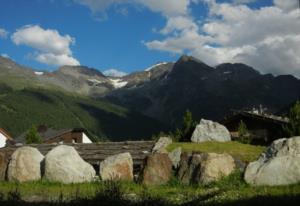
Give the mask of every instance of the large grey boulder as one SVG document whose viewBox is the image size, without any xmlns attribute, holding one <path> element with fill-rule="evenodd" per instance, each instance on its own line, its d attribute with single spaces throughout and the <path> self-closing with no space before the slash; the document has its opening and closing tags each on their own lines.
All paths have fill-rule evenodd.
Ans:
<svg viewBox="0 0 300 206">
<path fill-rule="evenodd" d="M 74 183 L 89 182 L 93 180 L 96 174 L 94 168 L 88 163 L 84 161 L 73 147 L 64 145 L 60 145 L 52 149 L 45 157 L 45 174 L 44 178 L 50 181 L 53 181 L 65 183 Z"/>
<path fill-rule="evenodd" d="M 179 165 L 180 160 L 182 151 L 181 147 L 177 147 L 179 148 L 176 148 L 169 153 L 168 155 L 171 161 L 174 168 L 177 169 Z"/>
<path fill-rule="evenodd" d="M 193 142 L 197 143 L 209 141 L 215 141 L 222 142 L 231 141 L 231 137 L 230 133 L 225 126 L 222 125 L 216 122 L 211 121 L 209 120 L 201 119 L 200 123 L 197 125 L 192 135 L 191 140 Z"/>
<path fill-rule="evenodd" d="M 300 136 L 287 139 L 285 138 L 274 141 L 260 157 L 257 161 L 251 163 L 247 166 L 244 177 L 245 181 L 250 184 L 255 185 L 268 185 L 270 186 L 295 184 L 300 182 Z"/>
<path fill-rule="evenodd" d="M 178 177 L 181 182 L 185 184 L 207 184 L 218 180 L 229 175 L 233 172 L 235 168 L 235 164 L 234 160 L 230 155 L 226 154 L 204 153 L 198 154 L 186 154 L 182 155 L 182 157 L 178 174 Z"/>
<path fill-rule="evenodd" d="M 130 153 L 121 153 L 123 154 L 119 154 L 108 157 L 103 161 L 100 164 L 100 176 L 102 180 L 122 180 L 129 181 L 133 180 L 133 161 L 131 156 Z"/>
<path fill-rule="evenodd" d="M 41 179 L 41 162 L 43 161 L 44 157 L 37 149 L 32 147 L 25 146 L 15 150 L 11 157 L 11 159 L 9 163 L 7 175 L 9 181 L 25 182 L 28 181 L 36 181 Z"/>
<path fill-rule="evenodd" d="M 168 145 L 172 143 L 172 139 L 168 137 L 160 137 L 158 141 L 156 143 L 152 150 L 152 153 L 168 153 L 166 149 Z"/>
</svg>

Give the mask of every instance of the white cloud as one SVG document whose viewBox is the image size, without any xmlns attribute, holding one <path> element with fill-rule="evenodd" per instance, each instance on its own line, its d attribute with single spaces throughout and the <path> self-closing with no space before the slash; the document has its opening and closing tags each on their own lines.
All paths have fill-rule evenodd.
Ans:
<svg viewBox="0 0 300 206">
<path fill-rule="evenodd" d="M 91 10 L 94 16 L 98 18 L 95 19 L 102 20 L 106 18 L 106 15 L 105 10 L 109 8 L 111 5 L 118 4 L 126 3 L 130 0 L 73 0 L 74 2 L 87 7 Z"/>
<path fill-rule="evenodd" d="M 238 4 L 244 4 L 251 3 L 256 1 L 258 0 L 232 0 L 233 3 Z"/>
<path fill-rule="evenodd" d="M 0 28 L 0 38 L 4 38 L 3 39 L 7 38 L 8 32 L 9 31 L 4 30 L 6 29 Z"/>
<path fill-rule="evenodd" d="M 10 56 L 8 54 L 4 53 L 3 52 L 0 56 L 6 58 L 10 58 Z"/>
<path fill-rule="evenodd" d="M 198 26 L 196 24 L 191 18 L 184 16 L 175 16 L 177 17 L 172 17 L 168 18 L 168 20 L 166 26 L 160 31 L 162 34 L 166 34 L 170 33 L 174 31 L 180 31 L 184 30 L 191 31 L 195 30 L 196 31 L 198 30 Z"/>
<path fill-rule="evenodd" d="M 188 8 L 191 2 L 191 0 L 175 0 L 177 1 L 171 0 L 135 0 L 135 2 L 145 6 L 151 10 L 155 12 L 159 12 L 168 17 L 173 16 L 184 15 L 188 13 Z"/>
<path fill-rule="evenodd" d="M 188 53 L 197 57 L 211 65 L 227 62 L 241 62 L 246 63 L 258 69 L 262 72 L 270 72 L 276 74 L 284 74 L 289 73 L 300 77 L 300 41 L 299 37 L 300 33 L 300 13 L 297 9 L 299 6 L 297 0 L 274 0 L 272 5 L 259 8 L 251 8 L 247 4 L 257 0 L 232 0 L 225 3 L 221 3 L 215 0 L 110 0 L 73 0 L 76 2 L 84 5 L 90 8 L 93 13 L 100 12 L 105 13 L 106 9 L 116 5 L 132 4 L 140 6 L 161 14 L 166 18 L 166 25 L 162 28 L 154 30 L 160 32 L 162 38 L 146 42 L 142 41 L 149 49 L 165 51 L 178 54 Z M 209 13 L 206 19 L 199 22 L 191 12 L 191 3 L 205 3 L 208 7 Z"/>
<path fill-rule="evenodd" d="M 127 75 L 127 73 L 116 69 L 109 69 L 104 71 L 103 70 L 103 74 L 106 76 L 117 77 L 122 77 Z"/>
<path fill-rule="evenodd" d="M 57 66 L 66 65 L 79 65 L 79 61 L 75 59 L 72 55 L 72 51 L 69 47 L 75 43 L 75 39 L 68 35 L 61 36 L 57 30 L 48 29 L 44 29 L 37 25 L 27 25 L 22 27 L 12 34 L 11 38 L 13 42 L 17 45 L 24 45 L 28 46 L 37 50 L 37 54 L 34 58 L 39 62 L 51 65 L 59 65 Z"/>
<path fill-rule="evenodd" d="M 274 4 L 279 8 L 285 11 L 290 11 L 295 10 L 299 8 L 299 0 L 274 0 Z"/>
<path fill-rule="evenodd" d="M 64 54 L 56 55 L 52 53 L 41 53 L 36 56 L 35 59 L 40 62 L 43 63 L 50 65 L 80 65 L 79 61 L 74 58 L 71 56 Z"/>
<path fill-rule="evenodd" d="M 209 10 L 209 15 L 204 23 L 191 27 L 191 22 L 184 22 L 186 26 L 173 24 L 174 28 L 167 25 L 162 29 L 165 39 L 146 42 L 144 43 L 148 48 L 182 54 L 183 53 L 188 53 L 197 57 L 211 65 L 227 62 L 241 62 L 246 63 L 256 68 L 265 73 L 270 72 L 276 74 L 293 74 L 300 77 L 300 59 L 299 55 L 300 51 L 300 14 L 299 10 L 292 9 L 295 5 L 296 0 L 275 0 L 273 5 L 257 9 L 253 9 L 243 4 L 223 3 L 218 3 L 214 0 L 201 0 L 207 3 Z M 175 34 L 168 31 L 177 30 Z"/>
<path fill-rule="evenodd" d="M 93 13 L 93 14 L 102 13 L 102 15 L 105 11 L 107 9 L 114 5 L 120 5 L 129 4 L 141 6 L 145 7 L 149 9 L 154 12 L 158 12 L 163 14 L 165 16 L 172 16 L 183 15 L 187 14 L 188 10 L 188 7 L 191 2 L 196 0 L 142 0 L 73 0 L 74 2 L 88 7 Z"/>
</svg>

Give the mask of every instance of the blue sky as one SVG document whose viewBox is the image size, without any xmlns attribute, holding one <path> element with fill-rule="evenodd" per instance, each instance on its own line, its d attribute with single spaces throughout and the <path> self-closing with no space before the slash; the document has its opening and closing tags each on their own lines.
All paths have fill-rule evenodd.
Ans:
<svg viewBox="0 0 300 206">
<path fill-rule="evenodd" d="M 293 14 L 297 0 L 236 0 L 221 1 L 209 0 L 25 0 L 0 0 L 0 54 L 7 55 L 18 63 L 41 70 L 45 69 L 52 70 L 63 64 L 80 64 L 104 70 L 112 68 L 128 72 L 144 69 L 153 64 L 163 61 L 175 61 L 184 53 L 192 55 L 211 65 L 215 65 L 224 62 L 243 62 L 255 67 L 262 72 L 271 72 L 275 74 L 285 73 L 298 74 L 300 59 L 291 61 L 286 54 L 279 53 L 269 57 L 269 60 L 257 60 L 253 52 L 263 55 L 272 51 L 271 46 L 267 44 L 271 37 L 284 38 L 287 42 L 279 46 L 278 50 L 298 40 L 291 38 L 291 34 L 295 38 L 300 34 L 300 30 L 292 27 L 299 26 L 299 22 L 284 26 L 284 20 L 280 26 L 275 22 L 277 18 L 288 21 L 299 16 Z M 264 17 L 267 12 L 274 16 L 274 25 L 264 29 L 264 23 L 271 24 L 271 20 Z M 235 28 L 239 23 L 244 25 L 253 32 L 242 33 L 242 28 Z M 271 65 L 267 66 L 267 62 L 273 59 L 279 59 L 285 63 Z M 300 51 L 300 47 L 291 48 L 290 54 L 296 53 Z M 261 15 L 263 20 L 253 19 L 255 15 Z M 281 32 L 281 27 L 289 32 Z M 282 70 L 288 66 L 289 70 Z"/>
</svg>

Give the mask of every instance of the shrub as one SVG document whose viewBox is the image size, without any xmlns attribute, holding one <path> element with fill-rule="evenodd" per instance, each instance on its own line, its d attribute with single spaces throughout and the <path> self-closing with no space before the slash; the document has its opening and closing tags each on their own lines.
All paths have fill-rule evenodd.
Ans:
<svg viewBox="0 0 300 206">
<path fill-rule="evenodd" d="M 34 144 L 32 143 L 38 144 L 42 143 L 42 139 L 38 132 L 37 133 L 37 128 L 34 126 L 32 126 L 27 132 L 25 137 L 26 143 L 27 144 Z"/>
<path fill-rule="evenodd" d="M 250 134 L 245 123 L 241 120 L 239 124 L 238 131 L 239 136 L 240 140 L 240 142 L 248 144 L 251 142 L 250 135 Z"/>
<path fill-rule="evenodd" d="M 183 118 L 182 125 L 181 129 L 176 128 L 175 135 L 176 139 L 181 142 L 186 142 L 190 141 L 190 139 L 195 128 L 197 124 L 193 119 L 192 114 L 189 110 L 187 110 L 184 115 Z"/>
<path fill-rule="evenodd" d="M 297 136 L 300 135 L 300 103 L 298 100 L 291 109 L 290 109 L 288 117 L 289 117 L 289 121 L 288 125 L 283 127 L 283 129 L 286 135 L 290 136 L 289 137 L 293 136 Z"/>
</svg>

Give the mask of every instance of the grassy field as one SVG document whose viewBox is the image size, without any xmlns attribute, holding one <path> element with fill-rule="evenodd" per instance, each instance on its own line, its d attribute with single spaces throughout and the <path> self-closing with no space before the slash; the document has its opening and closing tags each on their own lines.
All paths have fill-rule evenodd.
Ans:
<svg viewBox="0 0 300 206">
<path fill-rule="evenodd" d="M 22 184 L 12 183 L 0 183 L 0 206 L 10 201 L 17 201 L 21 202 L 23 200 L 31 202 L 47 202 L 58 203 L 68 205 L 74 205 L 76 200 L 79 205 L 85 205 L 89 202 L 92 203 L 101 202 L 101 205 L 251 205 L 254 203 L 257 205 L 277 205 L 280 203 L 287 205 L 297 205 L 300 198 L 300 185 L 285 186 L 279 187 L 251 187 L 244 182 L 240 173 L 236 172 L 230 176 L 219 181 L 206 186 L 194 185 L 190 186 L 182 185 L 174 179 L 164 186 L 154 186 L 148 187 L 134 183 L 108 183 L 100 182 L 80 184 L 75 184 L 65 185 L 57 183 L 51 183 L 42 181 Z"/>
<path fill-rule="evenodd" d="M 259 156 L 265 149 L 265 147 L 261 146 L 257 146 L 248 144 L 244 144 L 234 141 L 229 141 L 231 142 L 226 142 L 222 143 L 218 142 L 214 142 L 194 143 L 180 143 L 182 142 L 170 144 L 168 148 L 167 148 L 169 152 L 178 147 L 181 147 L 184 152 L 204 152 L 223 153 L 227 153 L 241 160 L 246 162 L 250 162 L 256 160 Z"/>
</svg>

